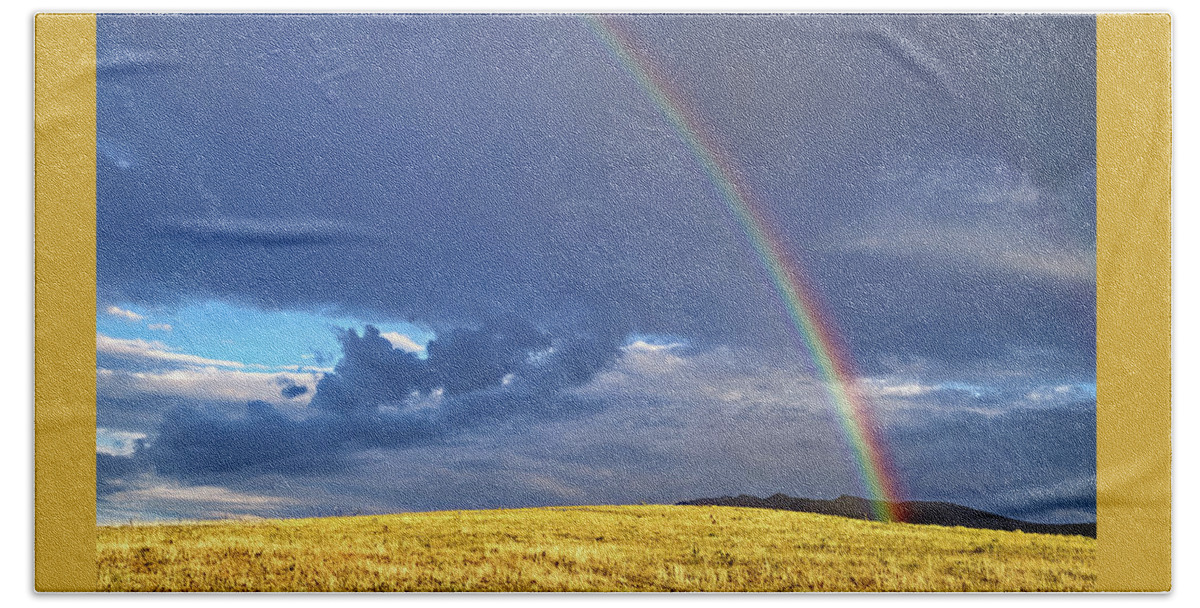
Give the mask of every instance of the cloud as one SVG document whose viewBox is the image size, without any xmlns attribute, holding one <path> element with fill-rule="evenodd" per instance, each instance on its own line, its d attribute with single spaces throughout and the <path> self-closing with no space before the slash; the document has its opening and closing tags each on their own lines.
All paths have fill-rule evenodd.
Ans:
<svg viewBox="0 0 1200 608">
<path fill-rule="evenodd" d="M 276 406 L 256 401 L 234 415 L 185 407 L 172 410 L 149 442 L 130 456 L 104 465 L 125 464 L 124 477 L 105 475 L 106 508 L 119 506 L 119 489 L 145 482 L 146 474 L 196 485 L 287 488 L 294 496 L 337 495 L 315 507 L 310 501 L 260 511 L 266 515 L 627 502 L 668 502 L 708 495 L 784 492 L 821 498 L 860 492 L 854 461 L 823 382 L 798 359 L 786 364 L 751 350 L 722 347 L 696 350 L 620 348 L 614 340 L 601 367 L 577 385 L 563 382 L 570 374 L 535 375 L 534 367 L 555 367 L 554 358 L 570 351 L 570 340 L 523 335 L 519 325 L 475 329 L 450 344 L 471 352 L 481 344 L 521 345 L 526 357 L 490 353 L 513 366 L 505 376 L 453 394 L 440 387 L 425 391 L 414 387 L 439 385 L 435 366 L 393 348 L 374 330 L 343 335 L 346 351 L 334 374 L 338 382 L 322 382 L 305 417 L 288 417 Z M 1061 395 L 1064 384 L 1000 389 L 966 382 L 864 379 L 882 427 L 879 431 L 896 461 L 906 498 L 951 501 L 1034 520 L 1074 522 L 1090 518 L 1087 484 L 1053 489 L 1095 471 L 1087 455 L 1094 415 L 1087 407 L 1031 406 L 1025 396 L 1040 391 Z M 412 391 L 390 390 L 387 380 L 399 380 Z"/>
<path fill-rule="evenodd" d="M 147 326 L 150 330 L 169 332 L 173 330 L 172 324 L 163 323 L 152 323 Z"/>
<path fill-rule="evenodd" d="M 1025 400 L 1032 405 L 1041 406 L 1054 406 L 1089 405 L 1094 403 L 1096 399 L 1096 384 L 1071 383 L 1046 386 L 1038 386 L 1026 393 Z"/>
<path fill-rule="evenodd" d="M 379 335 L 389 342 L 395 348 L 411 353 L 417 353 L 424 352 L 426 347 L 416 342 L 409 336 L 396 332 L 384 332 Z"/>
<path fill-rule="evenodd" d="M 294 419 L 285 415 L 264 401 L 251 401 L 239 416 L 229 416 L 218 411 L 202 410 L 189 406 L 178 407 L 167 413 L 151 444 L 136 455 L 152 463 L 156 474 L 182 479 L 194 479 L 209 475 L 240 471 L 275 471 L 296 474 L 337 469 L 342 455 L 336 448 L 339 442 L 346 439 L 347 428 L 336 426 L 339 421 L 327 418 Z"/>
<path fill-rule="evenodd" d="M 880 394 L 885 395 L 912 396 L 916 396 L 926 394 L 936 389 L 935 387 L 913 383 L 894 386 L 884 386 L 879 389 Z"/>
<path fill-rule="evenodd" d="M 112 456 L 133 456 L 140 444 L 148 437 L 145 433 L 114 430 L 102 427 L 96 429 L 97 447 L 97 453 Z"/>
<path fill-rule="evenodd" d="M 994 396 L 998 393 L 999 389 L 980 384 L 953 380 L 934 383 L 917 381 L 910 379 L 899 379 L 898 378 L 859 378 L 856 384 L 869 395 L 884 398 L 910 398 L 927 397 L 932 398 L 941 393 L 959 393 L 977 399 Z M 997 379 L 993 379 L 1002 382 L 1008 381 Z"/>
<path fill-rule="evenodd" d="M 301 385 L 286 385 L 280 392 L 284 398 L 291 399 L 304 395 L 309 391 L 309 387 Z"/>
<path fill-rule="evenodd" d="M 598 416 L 578 425 L 557 424 L 538 435 L 561 435 L 564 443 L 576 442 L 600 453 L 638 447 L 652 450 L 663 463 L 680 462 L 672 475 L 679 484 L 676 495 L 724 478 L 720 493 L 772 493 L 778 491 L 823 498 L 859 491 L 852 457 L 824 384 L 798 360 L 792 367 L 775 364 L 752 351 L 716 349 L 685 355 L 661 351 L 626 351 L 615 365 L 578 391 L 609 404 Z M 1085 521 L 1094 519 L 1094 488 L 1081 483 L 1061 492 L 1050 489 L 1094 474 L 1094 395 L 1081 385 L 1027 386 L 1031 379 L 988 386 L 972 382 L 915 380 L 865 379 L 861 382 L 885 445 L 902 471 L 899 480 L 907 498 L 950 501 L 1041 521 Z M 1030 394 L 1058 396 L 1054 403 L 1029 403 Z M 626 476 L 656 478 L 656 473 L 639 471 Z M 629 466 L 653 471 L 655 464 Z M 594 464 L 601 460 L 583 457 L 579 461 Z M 694 469 L 702 473 L 690 476 L 680 471 Z M 584 438 L 594 432 L 599 440 Z"/>
<path fill-rule="evenodd" d="M 110 398 L 181 396 L 191 401 L 167 411 L 151 443 L 138 453 L 160 474 L 187 480 L 238 471 L 269 471 L 310 475 L 342 469 L 349 455 L 366 448 L 427 445 L 492 425 L 509 423 L 532 424 L 545 420 L 582 415 L 596 411 L 601 405 L 570 390 L 587 382 L 618 355 L 620 341 L 617 337 L 577 336 L 558 339 L 525 323 L 506 321 L 445 332 L 429 344 L 427 359 L 392 347 L 375 326 L 368 326 L 361 335 L 350 329 L 340 334 L 344 355 L 332 371 L 318 378 L 292 374 L 268 374 L 209 368 L 148 373 L 100 371 L 101 394 Z M 230 402 L 240 396 L 264 395 L 235 411 L 203 406 L 205 395 L 212 401 Z M 307 398 L 308 406 L 302 410 L 289 409 L 289 404 Z"/>
<path fill-rule="evenodd" d="M 690 354 L 677 353 L 672 349 L 644 349 L 627 347 L 614 365 L 594 377 L 592 381 L 576 390 L 578 394 L 596 398 L 649 399 L 676 407 L 682 404 L 708 402 L 732 412 L 764 408 L 792 411 L 799 410 L 822 412 L 827 395 L 825 385 L 802 366 L 804 361 L 794 361 L 789 365 L 780 363 L 751 350 L 720 347 Z"/>
<path fill-rule="evenodd" d="M 343 243 L 350 239 L 362 238 L 360 232 L 343 222 L 328 220 L 300 220 L 220 218 L 171 221 L 158 226 L 162 231 L 200 243 L 235 245 L 291 246 Z"/>
<path fill-rule="evenodd" d="M 476 329 L 465 329 L 453 332 L 431 343 L 428 347 L 430 366 L 438 384 L 451 395 L 500 386 L 503 378 L 510 372 L 520 375 L 525 370 L 538 367 L 529 365 L 530 356 L 553 346 L 550 336 L 523 322 L 510 323 L 495 323 Z M 556 351 L 553 360 L 561 359 L 565 354 Z"/>
<path fill-rule="evenodd" d="M 429 390 L 436 388 L 428 360 L 419 359 L 415 354 L 396 349 L 373 327 L 368 327 L 361 337 L 353 330 L 345 330 L 338 335 L 344 354 L 331 374 L 326 374 L 318 385 L 313 404 L 316 409 L 336 413 L 349 413 L 373 410 L 381 405 L 401 403 L 414 391 Z"/>
<path fill-rule="evenodd" d="M 316 373 L 329 373 L 335 370 L 333 367 L 303 366 L 301 365 L 284 365 L 280 366 L 276 366 L 275 369 L 297 372 Z"/>
<path fill-rule="evenodd" d="M 184 353 L 174 352 L 164 343 L 157 341 L 148 341 L 140 339 L 127 339 L 115 338 L 97 333 L 96 341 L 98 354 L 128 360 L 179 365 L 208 366 L 242 368 L 246 367 L 244 363 L 233 361 L 212 359 Z"/>
<path fill-rule="evenodd" d="M 123 309 L 115 305 L 107 307 L 106 312 L 110 315 L 120 317 L 130 321 L 140 321 L 146 318 L 142 315 L 127 309 Z"/>
<path fill-rule="evenodd" d="M 847 250 L 927 258 L 943 264 L 969 264 L 982 268 L 1014 274 L 1091 283 L 1095 277 L 1095 259 L 1093 250 L 1050 243 L 1034 238 L 1016 226 L 1004 228 L 943 224 L 918 226 L 894 226 L 886 232 L 880 232 L 845 242 Z"/>
<path fill-rule="evenodd" d="M 401 405 L 413 395 L 440 389 L 449 397 L 478 393 L 544 393 L 583 383 L 617 355 L 617 338 L 580 336 L 560 341 L 523 322 L 494 322 L 476 328 L 464 328 L 444 333 L 426 347 L 427 358 L 397 349 L 371 325 L 361 336 L 351 330 L 341 334 L 343 356 L 332 373 L 323 377 L 313 401 L 313 406 L 326 411 L 343 413 L 369 411 L 383 405 Z"/>
<path fill-rule="evenodd" d="M 952 267 L 968 266 L 1011 275 L 1093 284 L 1095 277 L 1095 254 L 1090 221 L 1070 222 L 1056 216 L 1066 210 L 1084 209 L 1090 205 L 1090 189 L 1077 182 L 1052 186 L 1037 183 L 1029 171 L 1023 171 L 1002 160 L 983 157 L 967 158 L 888 160 L 875 176 L 881 190 L 890 190 L 899 184 L 917 184 L 893 195 L 909 199 L 893 209 L 879 211 L 851 233 L 839 232 L 838 246 L 848 251 L 905 257 Z"/>
<path fill-rule="evenodd" d="M 636 351 L 654 352 L 674 349 L 683 347 L 685 345 L 679 342 L 665 343 L 651 343 L 640 339 L 634 341 L 623 347 L 625 350 Z"/>
<path fill-rule="evenodd" d="M 226 487 L 207 485 L 187 485 L 175 481 L 152 477 L 147 477 L 137 484 L 108 493 L 102 498 L 97 516 L 100 523 L 119 523 L 129 519 L 140 521 L 162 519 L 168 520 L 191 519 L 238 519 L 276 514 L 282 508 L 300 503 L 296 498 L 238 491 Z"/>
<path fill-rule="evenodd" d="M 253 372 L 215 367 L 187 367 L 189 368 L 147 371 L 130 371 L 101 368 L 97 370 L 97 390 L 99 397 L 107 399 L 156 399 L 160 401 L 175 398 L 201 402 L 242 403 L 258 400 L 281 404 L 287 401 L 295 406 L 307 404 L 304 394 L 313 388 L 320 379 L 321 374 L 288 372 Z M 293 387 L 291 396 L 280 395 L 280 386 Z M 295 393 L 297 387 L 304 389 Z"/>
<path fill-rule="evenodd" d="M 584 418 L 550 420 L 409 451 L 375 450 L 361 461 L 360 490 L 378 503 L 402 505 L 404 509 L 481 508 L 559 504 L 673 502 L 687 498 L 743 493 L 766 495 L 781 491 L 800 496 L 831 498 L 843 493 L 860 493 L 855 462 L 822 383 L 798 362 L 791 367 L 775 365 L 750 351 L 716 349 L 686 354 L 625 352 L 614 364 L 577 391 L 604 402 L 605 407 Z M 1088 419 L 1068 410 L 1028 411 L 1020 403 L 1021 391 L 1010 391 L 1007 409 L 996 415 L 956 409 L 945 399 L 958 398 L 960 408 L 972 398 L 968 391 L 945 388 L 941 399 L 907 400 L 911 409 L 904 415 L 883 417 L 882 435 L 903 466 L 902 485 L 913 499 L 948 500 L 1039 521 L 1084 521 L 1093 518 L 1086 484 L 1061 492 L 1053 489 L 1091 471 L 1089 459 L 1079 457 L 1088 449 Z M 389 490 L 372 493 L 365 485 L 383 479 Z M 1057 507 L 1036 497 L 1045 495 L 1066 497 Z"/>
</svg>

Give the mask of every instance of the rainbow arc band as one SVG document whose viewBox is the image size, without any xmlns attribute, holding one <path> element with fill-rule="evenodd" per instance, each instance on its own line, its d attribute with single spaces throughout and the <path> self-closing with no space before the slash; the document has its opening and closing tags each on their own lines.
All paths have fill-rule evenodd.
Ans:
<svg viewBox="0 0 1200 608">
<path fill-rule="evenodd" d="M 674 92 L 666 77 L 638 48 L 631 35 L 609 16 L 589 15 L 585 19 L 619 62 L 633 77 L 671 124 L 702 167 L 728 210 L 737 221 L 769 276 L 808 354 L 821 376 L 855 459 L 860 480 L 873 502 L 876 520 L 885 521 L 904 521 L 904 515 L 895 473 L 868 401 L 857 386 L 855 368 L 830 316 L 824 311 L 810 282 L 805 280 L 795 256 L 789 254 L 782 239 L 761 207 L 755 203 L 750 191 L 712 137 L 708 135 L 681 96 Z"/>
</svg>

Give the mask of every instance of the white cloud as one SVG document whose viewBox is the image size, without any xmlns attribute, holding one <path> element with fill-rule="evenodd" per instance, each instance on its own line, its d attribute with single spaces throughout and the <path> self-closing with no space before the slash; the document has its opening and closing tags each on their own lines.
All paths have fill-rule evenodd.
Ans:
<svg viewBox="0 0 1200 608">
<path fill-rule="evenodd" d="M 144 433 L 114 430 L 101 427 L 96 429 L 96 447 L 97 453 L 115 456 L 128 456 L 133 454 L 138 441 L 146 439 L 148 435 Z"/>
<path fill-rule="evenodd" d="M 419 353 L 425 351 L 425 347 L 415 341 L 409 336 L 396 332 L 386 332 L 379 335 L 387 340 L 393 347 L 411 353 Z"/>
<path fill-rule="evenodd" d="M 242 368 L 246 366 L 241 362 L 211 359 L 189 354 L 170 351 L 170 346 L 158 341 L 148 341 L 140 339 L 123 339 L 110 337 L 97 333 L 97 353 L 120 357 L 168 363 L 199 366 L 212 366 Z"/>
<path fill-rule="evenodd" d="M 919 382 L 910 380 L 897 380 L 889 378 L 868 378 L 858 378 L 857 383 L 866 395 L 888 397 L 913 397 L 925 395 L 940 389 L 938 385 L 923 384 Z"/>
<path fill-rule="evenodd" d="M 149 330 L 154 330 L 168 332 L 172 331 L 173 327 L 172 325 L 165 323 L 152 323 L 148 325 Z"/>
<path fill-rule="evenodd" d="M 122 523 L 129 520 L 147 521 L 160 520 L 217 519 L 244 519 L 278 515 L 281 508 L 301 504 L 300 499 L 245 492 L 219 486 L 204 485 L 192 486 L 148 475 L 134 487 L 109 494 L 100 498 L 97 505 L 97 521 L 102 524 Z"/>
<path fill-rule="evenodd" d="M 297 372 L 318 373 L 332 373 L 335 369 L 332 367 L 305 366 L 297 365 L 285 365 L 276 367 L 275 369 Z M 265 365 L 262 369 L 267 369 Z"/>
<path fill-rule="evenodd" d="M 989 226 L 986 232 L 977 227 L 966 227 L 950 224 L 919 226 L 893 226 L 887 231 L 879 231 L 876 235 L 847 241 L 844 248 L 848 250 L 882 254 L 926 256 L 1017 274 L 1083 281 L 1095 280 L 1095 258 L 1090 250 L 1070 248 L 1064 245 L 1037 241 L 1035 236 L 1005 227 Z"/>
<path fill-rule="evenodd" d="M 610 399 L 634 399 L 643 403 L 651 401 L 658 407 L 710 408 L 724 416 L 758 415 L 767 411 L 792 415 L 807 413 L 825 414 L 833 411 L 827 382 L 805 366 L 802 353 L 790 360 L 755 351 L 720 348 L 692 354 L 682 354 L 679 350 L 627 348 L 611 367 L 595 375 L 590 383 L 575 390 L 580 396 Z M 1000 414 L 1023 405 L 1015 394 L 1008 400 L 979 400 L 995 394 L 995 389 L 980 385 L 949 381 L 934 383 L 910 377 L 860 377 L 854 384 L 879 421 L 886 424 L 946 408 L 946 393 L 961 394 L 953 408 L 964 412 L 975 406 L 982 415 Z M 1037 400 L 1065 403 L 1086 394 L 1087 386 L 1069 386 L 1066 391 L 1061 386 L 1050 386 L 1026 396 L 1026 402 Z"/>
<path fill-rule="evenodd" d="M 97 391 L 101 396 L 111 398 L 127 398 L 141 396 L 175 397 L 211 401 L 243 403 L 255 400 L 292 407 L 304 407 L 310 400 L 322 375 L 314 373 L 277 372 L 251 372 L 210 367 L 141 372 L 103 369 L 97 369 Z M 282 396 L 281 389 L 285 386 L 305 386 L 310 390 L 291 399 Z"/>
<path fill-rule="evenodd" d="M 404 412 L 411 413 L 429 410 L 437 410 L 445 400 L 445 389 L 440 387 L 424 393 L 414 390 L 399 404 L 392 403 L 378 406 L 378 411 L 385 413 L 399 413 Z"/>
<path fill-rule="evenodd" d="M 187 486 L 171 483 L 165 483 L 144 488 L 129 490 L 120 493 L 125 500 L 134 500 L 168 502 L 194 502 L 238 506 L 274 506 L 292 502 L 293 499 L 244 493 L 217 486 Z"/>
<path fill-rule="evenodd" d="M 914 396 L 923 395 L 935 390 L 936 387 L 914 383 L 907 384 L 881 387 L 879 391 L 881 395 Z"/>
<path fill-rule="evenodd" d="M 127 309 L 123 309 L 115 305 L 107 307 L 106 311 L 109 315 L 120 317 L 130 321 L 140 321 L 146 318 L 142 315 Z"/>
<path fill-rule="evenodd" d="M 643 340 L 637 340 L 623 347 L 624 350 L 629 351 L 655 352 L 671 350 L 685 346 L 681 343 L 657 344 L 649 343 Z"/>
<path fill-rule="evenodd" d="M 1044 386 L 1036 387 L 1024 395 L 1025 400 L 1032 405 L 1056 405 L 1083 402 L 1096 399 L 1095 386 L 1090 384 L 1065 384 L 1063 385 Z"/>
<path fill-rule="evenodd" d="M 590 383 L 578 389 L 579 394 L 586 396 L 629 397 L 697 407 L 702 403 L 732 409 L 766 407 L 785 409 L 799 408 L 817 411 L 824 407 L 827 400 L 824 384 L 806 371 L 773 365 L 752 353 L 721 348 L 689 356 L 681 356 L 669 348 L 632 348 L 632 344 L 623 349 L 622 355 L 611 368 L 597 374 Z"/>
</svg>

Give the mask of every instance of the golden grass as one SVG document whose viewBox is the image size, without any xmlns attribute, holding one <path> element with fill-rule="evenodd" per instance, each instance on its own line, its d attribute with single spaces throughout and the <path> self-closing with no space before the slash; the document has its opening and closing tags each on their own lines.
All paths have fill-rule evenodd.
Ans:
<svg viewBox="0 0 1200 608">
<path fill-rule="evenodd" d="M 98 545 L 99 585 L 105 591 L 644 591 L 1040 591 L 1093 590 L 1095 582 L 1095 540 L 1089 538 L 870 522 L 815 514 L 744 508 L 651 505 L 436 512 L 373 516 L 164 525 L 100 527 Z"/>
</svg>

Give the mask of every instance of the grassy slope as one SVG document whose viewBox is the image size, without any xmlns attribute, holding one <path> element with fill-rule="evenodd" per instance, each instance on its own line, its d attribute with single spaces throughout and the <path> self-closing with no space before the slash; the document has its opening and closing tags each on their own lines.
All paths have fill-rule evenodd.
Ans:
<svg viewBox="0 0 1200 608">
<path fill-rule="evenodd" d="M 294 520 L 102 527 L 98 538 L 100 587 L 107 590 L 480 590 L 621 591 L 860 590 L 1091 590 L 1095 580 L 1095 540 L 1086 538 L 870 522 L 805 513 L 741 508 L 652 505 L 441 512 Z"/>
</svg>

